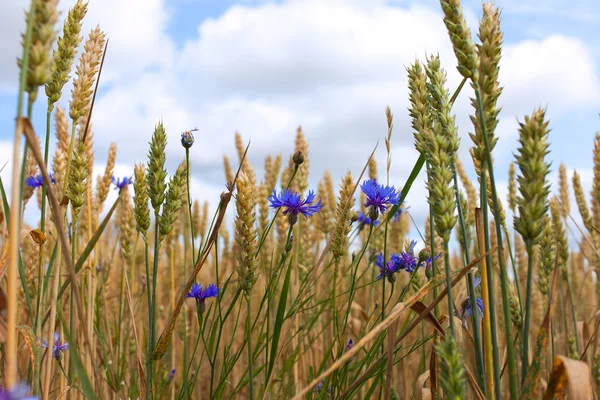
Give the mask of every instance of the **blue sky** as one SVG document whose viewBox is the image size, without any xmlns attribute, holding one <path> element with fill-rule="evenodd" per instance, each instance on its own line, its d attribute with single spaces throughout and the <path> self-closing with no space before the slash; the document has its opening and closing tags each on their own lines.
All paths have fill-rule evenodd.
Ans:
<svg viewBox="0 0 600 400">
<path fill-rule="evenodd" d="M 168 151 L 169 165 L 172 171 L 183 155 L 177 138 L 182 130 L 199 127 L 193 154 L 193 196 L 215 204 L 223 187 L 222 154 L 236 160 L 232 134 L 238 129 L 246 140 L 253 140 L 249 156 L 261 176 L 264 156 L 282 152 L 285 161 L 292 151 L 295 129 L 301 123 L 310 143 L 311 182 L 314 188 L 327 167 L 337 181 L 348 168 L 357 175 L 378 140 L 377 160 L 383 175 L 386 155 L 382 141 L 386 133 L 384 107 L 390 105 L 395 116 L 395 130 L 392 139 L 391 181 L 401 187 L 416 159 L 408 117 L 405 67 L 417 57 L 423 59 L 426 53 L 439 53 L 447 72 L 451 92 L 460 80 L 454 66 L 455 60 L 442 22 L 439 3 L 433 0 L 411 1 L 306 0 L 233 2 L 212 0 L 92 0 L 83 33 L 99 24 L 111 40 L 93 122 L 97 165 L 94 172 L 99 174 L 110 142 L 118 142 L 117 173 L 130 174 L 134 163 L 144 161 L 153 125 L 162 117 L 171 137 Z M 502 11 L 502 27 L 505 36 L 500 78 L 504 91 L 495 159 L 501 191 L 505 193 L 506 173 L 516 148 L 517 122 L 539 106 L 546 107 L 550 119 L 553 171 L 561 161 L 581 172 L 585 187 L 591 190 L 593 138 L 600 127 L 600 45 L 597 34 L 600 18 L 596 0 L 496 0 Z M 0 67 L 0 165 L 9 160 L 16 103 L 17 72 L 14 61 L 19 54 L 19 39 L 27 0 L 16 0 L 0 3 L 0 45 L 5 49 Z M 469 90 L 464 90 L 456 104 L 457 122 L 462 139 L 461 158 L 472 172 L 472 166 L 468 155 L 470 122 Z M 420 222 L 425 212 L 425 190 L 420 183 L 408 197 L 412 211 Z M 481 5 L 479 1 L 462 2 L 472 31 L 476 32 Z M 39 134 L 43 133 L 45 108 L 41 94 L 34 110 L 34 123 Z M 69 90 L 67 86 L 59 103 L 68 107 Z M 4 181 L 11 179 L 8 168 L 0 173 Z M 72 2 L 61 1 L 62 15 Z"/>
</svg>

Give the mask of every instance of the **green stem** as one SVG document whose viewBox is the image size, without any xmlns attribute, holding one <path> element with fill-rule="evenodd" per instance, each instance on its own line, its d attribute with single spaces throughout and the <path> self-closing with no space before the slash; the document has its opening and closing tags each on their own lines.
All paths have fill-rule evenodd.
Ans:
<svg viewBox="0 0 600 400">
<path fill-rule="evenodd" d="M 493 370 L 495 395 L 496 399 L 501 399 L 501 374 L 498 350 L 498 331 L 496 325 L 495 295 L 494 292 L 494 273 L 492 265 L 492 260 L 490 252 L 491 245 L 490 243 L 489 222 L 487 196 L 487 188 L 486 169 L 482 166 L 480 178 L 480 202 L 483 216 L 484 234 L 484 247 L 486 254 L 486 269 L 488 289 L 488 299 L 491 329 L 492 355 L 494 367 L 494 372 Z"/>
<path fill-rule="evenodd" d="M 190 169 L 189 152 L 189 148 L 186 148 L 186 165 L 187 177 L 186 181 L 187 187 L 188 209 L 190 228 L 191 239 L 192 253 L 192 259 L 196 253 L 195 252 L 195 248 L 194 237 L 195 239 L 194 231 L 192 211 L 192 202 L 190 188 Z M 195 266 L 196 260 L 192 260 L 192 264 Z"/>
<path fill-rule="evenodd" d="M 575 341 L 577 352 L 579 356 L 581 351 L 579 342 L 577 325 L 577 321 L 574 303 L 573 293 L 568 272 L 569 271 L 565 271 L 564 276 L 566 282 L 569 295 L 570 305 L 572 317 Z"/>
<path fill-rule="evenodd" d="M 483 391 L 486 398 L 487 398 L 487 389 L 485 380 L 485 376 L 483 356 L 479 319 L 477 315 L 476 308 L 477 306 L 475 292 L 473 274 L 470 270 L 467 275 L 467 284 L 472 311 L 473 336 L 476 353 L 476 363 L 478 384 Z M 463 246 L 466 265 L 470 264 L 469 245 L 467 241 L 467 234 L 465 221 L 459 194 L 457 174 L 455 163 L 453 166 L 453 175 L 458 215 L 459 222 L 463 240 Z M 432 252 L 432 261 L 434 257 Z"/>
<path fill-rule="evenodd" d="M 502 253 L 503 245 L 501 222 L 499 210 L 499 204 L 495 182 L 490 146 L 487 132 L 485 122 L 481 92 L 477 85 L 475 90 L 478 106 L 478 114 L 486 152 L 488 169 L 490 178 L 494 217 L 496 221 L 496 229 L 498 244 L 498 256 L 500 264 L 501 290 L 505 324 L 505 334 L 506 338 L 511 338 L 511 327 L 509 323 L 511 315 L 508 291 L 508 286 L 509 282 L 504 258 Z M 514 350 L 512 346 L 507 346 L 507 359 L 509 375 L 510 396 L 511 400 L 517 400 L 517 383 L 516 368 L 514 356 Z M 489 230 L 486 224 L 485 231 Z M 490 287 L 490 294 L 493 290 Z M 484 179 L 487 177 L 482 175 Z M 500 390 L 497 387 L 496 391 Z"/>
<path fill-rule="evenodd" d="M 455 337 L 454 311 L 452 291 L 451 276 L 450 262 L 448 241 L 444 241 L 444 252 L 445 268 L 447 291 L 448 305 L 449 311 L 450 329 L 452 337 Z M 432 237 L 433 236 L 434 232 L 431 232 Z"/>
<path fill-rule="evenodd" d="M 437 274 L 437 261 L 435 256 L 436 252 L 435 239 L 434 228 L 435 230 L 434 222 L 434 218 L 433 211 L 431 207 L 429 207 L 429 219 L 430 241 L 431 260 L 432 276 L 433 280 Z M 434 309 L 434 315 L 438 318 L 438 306 L 436 305 Z M 434 298 L 437 298 L 437 285 L 434 289 Z"/>
<path fill-rule="evenodd" d="M 250 294 L 246 294 L 247 302 L 247 321 L 246 325 L 248 348 L 248 362 L 249 384 L 249 399 L 252 400 L 254 399 L 254 379 L 253 362 L 252 341 L 251 318 L 251 301 Z"/>
<path fill-rule="evenodd" d="M 523 383 L 526 379 L 529 362 L 528 356 L 529 350 L 529 333 L 531 313 L 532 278 L 533 272 L 533 242 L 529 239 L 526 244 L 526 247 L 528 255 L 527 281 L 526 292 L 525 311 L 524 320 L 523 339 L 522 360 L 522 375 L 521 379 Z"/>
</svg>

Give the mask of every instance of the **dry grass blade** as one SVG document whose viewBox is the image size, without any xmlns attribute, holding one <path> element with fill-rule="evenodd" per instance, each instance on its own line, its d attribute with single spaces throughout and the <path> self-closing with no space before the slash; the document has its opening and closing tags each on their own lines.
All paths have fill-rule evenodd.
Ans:
<svg viewBox="0 0 600 400">
<path fill-rule="evenodd" d="M 590 379 L 590 370 L 587 364 L 581 361 L 575 360 L 562 356 L 555 356 L 553 368 L 548 385 L 547 389 L 544 396 L 544 400 L 560 398 L 564 398 L 564 392 L 567 391 L 569 400 L 586 400 L 592 398 L 592 385 Z"/>
<path fill-rule="evenodd" d="M 21 231 L 20 239 L 20 243 L 22 243 L 26 236 L 30 235 L 35 242 L 41 245 L 46 241 L 46 236 L 42 232 L 36 229 L 30 231 L 26 230 Z M 8 238 L 1 258 L 0 259 L 0 280 L 2 280 L 7 269 L 8 263 L 8 250 L 10 246 L 10 238 Z"/>
<path fill-rule="evenodd" d="M 415 388 L 416 386 L 415 393 L 415 400 L 423 400 L 427 397 L 427 393 L 431 398 L 431 389 L 427 388 L 424 387 L 425 383 L 430 377 L 430 371 L 428 370 L 423 373 L 417 378 Z M 436 352 L 431 352 L 434 353 Z"/>
<path fill-rule="evenodd" d="M 46 193 L 52 210 L 51 214 L 58 233 L 58 237 L 63 253 L 63 258 L 67 267 L 67 270 L 74 288 L 74 296 L 77 313 L 80 320 L 85 322 L 87 319 L 81 297 L 77 276 L 73 265 L 73 261 L 70 257 L 70 246 L 66 234 L 66 230 L 61 219 L 61 209 L 56 196 L 52 187 L 51 180 L 38 144 L 34 130 L 29 119 L 22 117 L 20 119 L 23 129 L 23 133 L 38 165 L 47 189 Z M 93 364 L 94 364 L 95 352 L 93 351 L 91 339 L 86 325 L 82 323 L 82 329 L 87 347 Z"/>
</svg>

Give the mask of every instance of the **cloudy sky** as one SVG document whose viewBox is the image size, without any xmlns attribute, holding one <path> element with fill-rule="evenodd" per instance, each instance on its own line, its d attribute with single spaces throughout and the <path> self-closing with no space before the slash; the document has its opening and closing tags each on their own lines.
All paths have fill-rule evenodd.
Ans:
<svg viewBox="0 0 600 400">
<path fill-rule="evenodd" d="M 401 188 L 416 159 L 407 112 L 406 66 L 429 53 L 438 53 L 448 71 L 448 84 L 451 92 L 460 82 L 448 37 L 443 24 L 438 1 L 330 0 L 246 1 L 198 0 L 91 0 L 83 31 L 87 32 L 99 24 L 110 40 L 99 96 L 94 110 L 93 123 L 96 157 L 95 175 L 101 171 L 110 141 L 118 142 L 117 173 L 131 174 L 134 162 L 144 161 L 153 126 L 162 117 L 169 135 L 168 158 L 171 173 L 184 155 L 178 138 L 181 131 L 195 127 L 199 129 L 192 152 L 194 197 L 215 203 L 224 186 L 222 154 L 236 160 L 233 137 L 236 130 L 252 143 L 249 156 L 260 176 L 265 155 L 283 153 L 285 161 L 293 149 L 294 133 L 300 123 L 310 143 L 311 186 L 315 187 L 327 167 L 337 181 L 348 168 L 357 175 L 378 142 L 377 161 L 383 174 L 386 156 L 383 140 L 386 134 L 384 107 L 389 104 L 394 114 L 395 127 L 392 139 L 391 182 Z M 500 76 L 504 89 L 495 158 L 501 190 L 505 194 L 507 169 L 516 148 L 517 122 L 539 106 L 546 107 L 552 130 L 550 137 L 554 172 L 561 161 L 582 173 L 583 183 L 591 190 L 593 134 L 600 129 L 600 42 L 596 31 L 600 23 L 600 13 L 595 0 L 495 0 L 502 11 L 502 26 L 505 36 Z M 18 75 L 15 61 L 20 53 L 20 35 L 24 28 L 24 9 L 29 5 L 27 0 L 0 1 L 0 46 L 3 50 L 0 68 L 0 166 L 10 160 Z M 468 102 L 472 90 L 465 88 L 454 108 L 462 140 L 461 156 L 472 173 L 472 165 L 468 156 L 471 107 Z M 424 187 L 419 183 L 406 199 L 419 222 L 426 211 Z M 481 1 L 465 0 L 463 6 L 470 25 L 475 32 L 481 11 Z M 40 135 L 44 130 L 45 100 L 40 98 L 34 112 L 34 124 Z M 63 16 L 74 1 L 60 1 Z M 8 166 L 0 173 L 5 183 L 11 180 Z M 59 102 L 67 107 L 70 87 Z"/>
</svg>

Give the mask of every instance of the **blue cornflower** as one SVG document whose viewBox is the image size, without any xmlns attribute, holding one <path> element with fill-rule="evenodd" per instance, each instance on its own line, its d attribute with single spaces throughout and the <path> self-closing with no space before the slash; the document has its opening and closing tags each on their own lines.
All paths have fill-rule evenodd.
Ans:
<svg viewBox="0 0 600 400">
<path fill-rule="evenodd" d="M 357 221 L 362 224 L 366 225 L 370 225 L 377 226 L 379 222 L 379 221 L 376 220 L 372 222 L 370 218 L 368 216 L 361 212 L 359 212 Z"/>
<path fill-rule="evenodd" d="M 315 200 L 315 195 L 313 191 L 309 191 L 308 196 L 303 200 L 299 194 L 286 189 L 280 192 L 279 197 L 275 189 L 269 199 L 271 207 L 275 209 L 284 207 L 287 208 L 283 211 L 283 215 L 288 215 L 288 218 L 291 225 L 295 224 L 299 213 L 307 217 L 311 216 L 315 213 L 318 213 L 322 207 L 322 203 L 320 199 L 318 203 L 312 204 Z"/>
<path fill-rule="evenodd" d="M 69 346 L 69 343 L 65 342 L 66 343 L 61 343 L 59 339 L 59 334 L 55 332 L 54 335 L 54 343 L 52 353 L 52 357 L 59 361 L 62 357 L 62 353 L 68 350 Z M 48 348 L 48 342 L 42 338 L 42 342 L 40 346 L 43 348 Z"/>
<path fill-rule="evenodd" d="M 378 280 L 380 279 L 387 278 L 390 283 L 394 283 L 395 281 L 394 273 L 398 272 L 401 268 L 401 260 L 399 255 L 395 253 L 392 254 L 389 261 L 387 263 L 384 261 L 382 252 L 380 252 L 376 259 L 375 264 L 379 268 L 380 272 L 376 279 Z"/>
<path fill-rule="evenodd" d="M 124 177 L 121 179 L 117 178 L 113 176 L 112 178 L 112 182 L 115 186 L 115 190 L 120 190 L 124 188 L 128 185 L 132 183 L 132 178 L 130 177 Z"/>
<path fill-rule="evenodd" d="M 169 375 L 168 374 L 167 383 L 173 382 L 172 381 L 174 378 L 174 374 L 175 376 L 176 369 L 172 369 Z"/>
<path fill-rule="evenodd" d="M 471 318 L 472 314 L 472 306 L 470 296 L 463 303 L 461 314 L 461 319 L 466 327 L 468 317 Z M 483 309 L 484 311 L 483 300 L 480 298 L 476 298 L 476 306 L 477 316 L 480 320 L 483 316 Z M 481 278 L 477 277 L 474 280 L 474 288 L 478 287 L 481 281 Z"/>
<path fill-rule="evenodd" d="M 425 269 L 425 273 L 428 278 L 431 278 L 432 261 L 432 256 L 429 256 L 426 260 L 421 263 L 420 266 L 423 266 Z M 440 257 L 442 253 L 440 252 L 434 257 L 433 258 L 436 260 Z"/>
<path fill-rule="evenodd" d="M 185 298 L 192 298 L 196 299 L 197 308 L 200 313 L 204 312 L 205 308 L 205 300 L 211 297 L 218 297 L 219 289 L 215 284 L 211 284 L 203 290 L 201 284 L 194 283 Z"/>
<path fill-rule="evenodd" d="M 400 269 L 403 269 L 410 273 L 411 273 L 416 269 L 418 262 L 417 258 L 414 253 L 414 249 L 417 243 L 414 239 L 410 244 L 408 251 L 404 251 L 400 253 L 399 257 L 400 263 Z"/>
<path fill-rule="evenodd" d="M 40 398 L 36 396 L 29 396 L 30 390 L 28 386 L 24 383 L 18 383 L 9 390 L 3 389 L 5 388 L 0 388 L 0 400 L 37 400 Z"/>
<path fill-rule="evenodd" d="M 354 344 L 352 339 L 349 339 L 349 340 L 346 346 L 345 345 L 345 350 L 343 351 L 347 352 L 351 350 L 353 348 Z"/>
<path fill-rule="evenodd" d="M 389 205 L 397 205 L 399 201 L 399 196 L 394 187 L 380 185 L 373 179 L 362 182 L 361 189 L 365 194 L 367 199 L 364 205 L 365 207 L 370 209 L 370 216 L 373 220 L 377 219 L 378 214 L 384 214 Z"/>
<path fill-rule="evenodd" d="M 183 147 L 187 149 L 191 148 L 195 140 L 193 135 L 192 132 L 198 131 L 198 127 L 189 131 L 186 131 L 182 132 L 181 137 L 181 142 Z"/>
<path fill-rule="evenodd" d="M 26 183 L 29 187 L 33 188 L 37 188 L 43 186 L 44 181 L 42 175 L 37 175 L 33 176 L 30 176 L 26 178 Z M 49 177 L 50 177 L 51 183 L 55 184 L 55 180 L 53 174 L 50 174 Z"/>
</svg>

